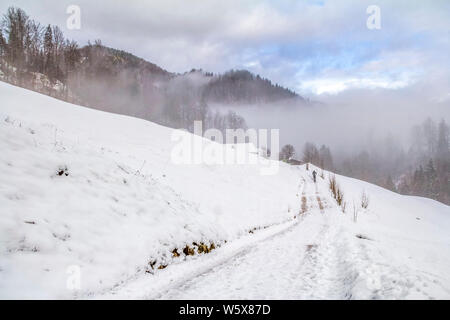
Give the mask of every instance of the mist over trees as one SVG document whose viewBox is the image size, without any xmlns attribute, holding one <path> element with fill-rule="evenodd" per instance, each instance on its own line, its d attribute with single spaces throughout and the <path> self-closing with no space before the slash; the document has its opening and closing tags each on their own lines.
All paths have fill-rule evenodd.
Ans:
<svg viewBox="0 0 450 320">
<path fill-rule="evenodd" d="M 295 153 L 295 148 L 290 144 L 286 144 L 288 145 L 283 146 L 279 153 L 279 159 L 283 161 L 287 161 L 294 157 Z"/>
<path fill-rule="evenodd" d="M 421 126 L 415 126 L 413 129 L 413 144 L 407 154 L 412 157 L 414 169 L 410 170 L 399 179 L 398 191 L 404 194 L 417 195 L 431 198 L 450 205 L 450 160 L 449 137 L 449 125 L 442 119 L 438 124 L 429 118 L 423 122 Z"/>
<path fill-rule="evenodd" d="M 335 171 L 341 174 L 374 183 L 392 191 L 407 195 L 412 195 L 428 197 L 450 205 L 450 160 L 449 137 L 449 126 L 443 118 L 438 124 L 432 118 L 427 118 L 420 124 L 414 125 L 411 130 L 410 146 L 406 149 L 390 134 L 379 144 L 366 145 L 362 150 L 352 155 L 347 152 L 342 153 L 338 150 L 333 157 L 329 147 L 322 145 L 319 149 L 314 143 L 308 142 L 303 146 L 302 162 L 311 163 L 327 170 Z"/>
<path fill-rule="evenodd" d="M 99 39 L 80 48 L 76 41 L 67 40 L 58 26 L 42 25 L 32 19 L 20 8 L 10 7 L 1 22 L 0 35 L 0 80 L 30 89 L 70 102 L 105 111 L 129 115 L 146 119 L 167 126 L 192 130 L 194 120 L 202 120 L 205 129 L 214 127 L 221 130 L 247 127 L 245 119 L 235 112 L 212 111 L 209 106 L 210 102 L 236 103 L 267 102 L 294 98 L 302 100 L 297 94 L 245 70 L 233 70 L 221 75 L 194 69 L 183 74 L 174 74 L 129 53 L 104 46 Z"/>
<path fill-rule="evenodd" d="M 314 143 L 306 142 L 303 148 L 303 156 L 302 161 L 306 163 L 311 163 L 324 169 L 332 171 L 334 170 L 332 156 L 329 147 L 322 145 L 319 149 Z"/>
<path fill-rule="evenodd" d="M 260 103 L 277 101 L 287 99 L 291 99 L 296 98 L 304 101 L 304 99 L 291 90 L 283 88 L 277 84 L 274 85 L 270 80 L 263 78 L 258 75 L 254 75 L 246 70 L 232 70 L 216 77 L 206 85 L 204 92 L 204 98 L 212 102 L 227 103 Z"/>
</svg>

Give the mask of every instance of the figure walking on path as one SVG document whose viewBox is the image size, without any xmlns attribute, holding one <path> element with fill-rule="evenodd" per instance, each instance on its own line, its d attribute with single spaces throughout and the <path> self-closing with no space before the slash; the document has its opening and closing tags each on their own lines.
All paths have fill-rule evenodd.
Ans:
<svg viewBox="0 0 450 320">
<path fill-rule="evenodd" d="M 313 180 L 315 184 L 316 182 L 316 178 L 317 172 L 314 170 L 313 170 L 312 174 L 313 176 Z"/>
</svg>

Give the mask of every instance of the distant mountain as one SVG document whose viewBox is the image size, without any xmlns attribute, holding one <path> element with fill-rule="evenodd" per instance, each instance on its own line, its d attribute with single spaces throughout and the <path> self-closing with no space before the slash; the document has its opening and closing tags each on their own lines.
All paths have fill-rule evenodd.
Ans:
<svg viewBox="0 0 450 320">
<path fill-rule="evenodd" d="M 102 54 L 99 56 L 102 58 L 94 62 L 105 62 L 106 67 L 114 66 L 119 67 L 122 69 L 134 69 L 139 70 L 143 72 L 155 75 L 159 75 L 165 77 L 173 75 L 173 74 L 152 63 L 145 60 L 125 51 L 106 47 L 101 45 L 102 44 L 97 44 L 96 46 Z M 82 50 L 85 57 L 89 58 L 89 46 L 85 46 Z M 108 61 L 110 62 L 108 65 Z"/>
<path fill-rule="evenodd" d="M 122 94 L 128 90 L 134 95 L 143 95 L 145 100 L 158 103 L 159 99 L 155 98 L 156 92 L 163 94 L 171 91 L 170 88 L 176 81 L 178 89 L 180 82 L 184 82 L 187 87 L 196 91 L 199 99 L 206 103 L 237 104 L 267 103 L 294 98 L 304 101 L 303 97 L 290 90 L 252 73 L 246 70 L 232 70 L 222 74 L 215 74 L 194 69 L 183 74 L 171 73 L 154 64 L 137 57 L 127 52 L 110 48 L 98 44 L 93 46 L 87 46 L 81 49 L 81 58 L 77 68 L 77 73 L 81 71 L 86 80 L 95 79 L 108 84 L 108 88 L 114 88 Z M 91 98 L 88 88 L 83 87 L 83 91 L 78 91 L 78 96 L 90 104 L 97 99 L 95 89 Z M 150 90 L 151 96 L 147 96 Z M 95 101 L 94 105 L 100 103 Z"/>
<path fill-rule="evenodd" d="M 222 75 L 219 75 L 212 78 L 205 87 L 204 92 L 204 97 L 208 102 L 229 103 L 264 103 L 296 98 L 304 100 L 301 96 L 290 90 L 282 87 L 277 84 L 273 84 L 270 80 L 262 78 L 258 75 L 255 75 L 246 70 L 231 70 Z"/>
<path fill-rule="evenodd" d="M 66 78 L 66 84 L 72 95 L 84 105 L 94 108 L 117 113 L 125 114 L 147 119 L 152 119 L 153 109 L 163 104 L 165 92 L 163 87 L 176 75 L 165 70 L 154 64 L 144 60 L 124 51 L 106 47 L 97 42 L 96 44 L 83 47 L 79 51 L 79 58 L 72 71 Z"/>
</svg>

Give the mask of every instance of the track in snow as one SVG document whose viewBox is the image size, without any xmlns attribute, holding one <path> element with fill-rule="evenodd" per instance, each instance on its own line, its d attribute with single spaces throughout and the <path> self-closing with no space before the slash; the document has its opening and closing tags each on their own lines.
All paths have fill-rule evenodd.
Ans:
<svg viewBox="0 0 450 320">
<path fill-rule="evenodd" d="M 417 270 L 413 270 L 406 265 L 397 266 L 391 265 L 392 258 L 376 246 L 376 241 L 357 239 L 348 219 L 329 195 L 326 182 L 321 180 L 315 185 L 307 175 L 299 188 L 298 193 L 302 206 L 300 217 L 291 221 L 265 229 L 227 244 L 212 253 L 175 264 L 150 277 L 139 277 L 123 286 L 97 298 L 154 299 L 345 299 L 392 299 L 417 298 L 434 299 L 434 292 L 441 292 L 442 297 L 450 294 L 441 284 L 441 279 Z"/>
<path fill-rule="evenodd" d="M 187 281 L 180 286 L 174 287 L 160 294 L 157 298 L 170 299 L 302 299 L 332 298 L 337 299 L 351 298 L 348 289 L 353 281 L 352 276 L 348 274 L 342 259 L 345 255 L 345 250 L 339 237 L 339 227 L 332 222 L 333 209 L 319 209 L 326 201 L 323 196 L 318 193 L 314 185 L 305 181 L 305 186 L 301 195 L 306 201 L 307 208 L 303 219 L 285 232 L 257 243 L 241 252 L 227 261 Z M 318 198 L 323 202 L 319 206 Z"/>
</svg>

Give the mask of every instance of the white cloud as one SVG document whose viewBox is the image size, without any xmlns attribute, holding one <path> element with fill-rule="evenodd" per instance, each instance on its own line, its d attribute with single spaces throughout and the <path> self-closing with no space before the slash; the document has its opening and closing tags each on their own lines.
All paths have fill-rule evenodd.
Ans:
<svg viewBox="0 0 450 320">
<path fill-rule="evenodd" d="M 310 92 L 317 95 L 326 94 L 336 94 L 349 89 L 360 89 L 364 88 L 369 89 L 381 88 L 386 89 L 396 89 L 403 88 L 411 84 L 411 81 L 405 80 L 394 80 L 386 78 L 343 78 L 339 79 L 316 79 L 303 82 L 300 86 L 301 92 Z"/>
<path fill-rule="evenodd" d="M 366 9 L 373 1 L 298 1 L 283 0 L 279 1 L 197 0 L 134 1 L 102 0 L 95 1 L 79 0 L 78 4 L 82 11 L 82 31 L 64 30 L 67 36 L 74 38 L 83 44 L 89 39 L 102 39 L 104 44 L 131 52 L 161 66 L 169 71 L 182 72 L 196 67 L 215 72 L 222 72 L 228 69 L 244 67 L 291 88 L 307 89 L 316 92 L 338 92 L 356 87 L 398 88 L 413 81 L 408 78 L 431 73 L 445 66 L 450 71 L 448 53 L 450 48 L 448 39 L 450 2 L 437 0 L 432 2 L 378 0 L 377 5 L 381 7 L 382 30 L 373 31 L 366 28 Z M 24 8 L 31 16 L 44 24 L 49 23 L 65 26 L 65 9 L 73 0 L 43 0 L 37 1 L 15 0 L 14 5 Z M 0 9 L 3 13 L 10 4 L 0 3 Z M 265 48 L 273 48 L 269 55 L 265 52 Z"/>
</svg>

